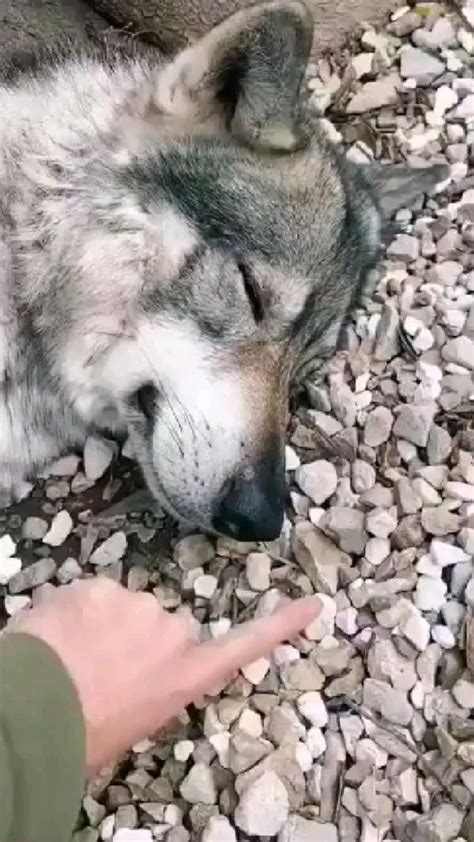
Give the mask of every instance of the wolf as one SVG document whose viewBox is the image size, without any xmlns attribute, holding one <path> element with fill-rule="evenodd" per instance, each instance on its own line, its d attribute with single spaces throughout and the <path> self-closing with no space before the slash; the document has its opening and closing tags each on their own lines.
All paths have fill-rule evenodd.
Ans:
<svg viewBox="0 0 474 842">
<path fill-rule="evenodd" d="M 238 11 L 164 65 L 144 57 L 103 57 L 69 53 L 0 86 L 0 490 L 6 502 L 49 461 L 82 445 L 94 430 L 129 436 L 149 490 L 174 517 L 208 531 L 244 541 L 271 540 L 281 532 L 285 499 L 284 445 L 290 387 L 312 361 L 325 359 L 334 351 L 343 325 L 358 304 L 379 257 L 383 226 L 394 211 L 441 180 L 440 170 L 354 165 L 329 141 L 302 94 L 313 34 L 312 17 L 301 0 L 272 0 Z"/>
</svg>

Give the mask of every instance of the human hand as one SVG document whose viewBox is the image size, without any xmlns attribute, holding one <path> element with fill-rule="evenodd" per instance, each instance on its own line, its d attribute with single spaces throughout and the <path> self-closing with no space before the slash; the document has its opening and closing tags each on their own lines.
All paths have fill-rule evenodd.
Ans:
<svg viewBox="0 0 474 842">
<path fill-rule="evenodd" d="M 153 734 L 191 703 L 231 676 L 235 671 L 269 652 L 278 644 L 293 637 L 311 623 L 320 613 L 321 605 L 316 598 L 306 598 L 285 604 L 271 616 L 241 624 L 222 637 L 200 644 L 190 619 L 169 613 L 160 607 L 155 597 L 148 593 L 132 593 L 106 578 L 84 580 L 47 592 L 36 606 L 16 617 L 11 631 L 30 634 L 42 639 L 57 653 L 75 683 L 81 701 L 86 727 L 87 776 L 91 775 L 142 739 Z"/>
</svg>

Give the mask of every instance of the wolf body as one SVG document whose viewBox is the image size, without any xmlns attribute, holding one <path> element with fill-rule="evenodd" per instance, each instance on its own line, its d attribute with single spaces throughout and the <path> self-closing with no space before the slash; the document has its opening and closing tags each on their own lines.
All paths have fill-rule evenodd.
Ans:
<svg viewBox="0 0 474 842">
<path fill-rule="evenodd" d="M 274 0 L 237 13 L 168 63 L 158 66 L 146 59 L 65 57 L 0 88 L 0 493 L 7 503 L 41 467 L 65 452 L 82 447 L 88 434 L 96 429 L 129 435 L 149 488 L 173 515 L 207 529 L 245 540 L 270 539 L 280 532 L 284 505 L 284 439 L 290 383 L 310 363 L 332 353 L 341 327 L 361 296 L 378 257 L 383 217 L 440 178 L 424 171 L 405 173 L 357 167 L 344 159 L 302 105 L 301 90 L 312 39 L 312 20 L 300 0 Z M 393 184 L 404 185 L 399 201 Z"/>
</svg>

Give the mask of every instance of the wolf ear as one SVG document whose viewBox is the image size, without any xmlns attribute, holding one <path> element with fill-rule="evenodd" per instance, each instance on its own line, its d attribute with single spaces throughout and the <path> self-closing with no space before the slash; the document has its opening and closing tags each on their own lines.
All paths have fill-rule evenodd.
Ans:
<svg viewBox="0 0 474 842">
<path fill-rule="evenodd" d="M 274 0 L 239 11 L 217 26 L 199 41 L 182 52 L 159 73 L 153 96 L 154 111 L 163 115 L 202 124 L 207 122 L 223 126 L 242 142 L 255 148 L 279 151 L 291 151 L 304 144 L 304 122 L 300 117 L 300 91 L 312 44 L 313 22 L 309 11 L 301 0 Z"/>
<path fill-rule="evenodd" d="M 426 167 L 410 167 L 404 164 L 385 165 L 381 164 L 373 164 L 366 167 L 377 194 L 381 209 L 383 220 L 388 221 L 400 208 L 411 208 L 419 195 L 431 194 L 437 186 L 447 179 L 449 175 L 449 168 L 443 164 L 438 164 Z"/>
</svg>

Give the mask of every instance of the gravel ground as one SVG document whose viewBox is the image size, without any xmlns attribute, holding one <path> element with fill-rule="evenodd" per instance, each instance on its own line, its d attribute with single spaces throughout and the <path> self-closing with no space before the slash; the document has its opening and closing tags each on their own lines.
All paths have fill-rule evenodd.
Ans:
<svg viewBox="0 0 474 842">
<path fill-rule="evenodd" d="M 83 575 L 108 575 L 134 589 L 151 589 L 166 608 L 193 612 L 205 636 L 218 635 L 242 618 L 271 611 L 278 594 L 323 593 L 324 613 L 303 637 L 248 668 L 221 695 L 190 711 L 156 742 L 146 741 L 90 786 L 74 842 L 190 842 L 232 842 L 273 838 L 281 842 L 468 842 L 474 841 L 474 382 L 474 78 L 474 4 L 470 1 L 459 18 L 451 4 L 426 3 L 398 10 L 383 31 L 366 30 L 352 52 L 312 67 L 308 83 L 313 104 L 322 112 L 335 143 L 346 143 L 350 157 L 449 161 L 451 177 L 434 199 L 398 213 L 400 231 L 389 243 L 376 288 L 347 331 L 345 348 L 332 359 L 325 381 L 308 383 L 292 419 L 286 456 L 291 499 L 282 539 L 269 546 L 238 545 L 194 535 L 182 537 L 161 513 L 120 511 L 120 499 L 141 487 L 134 463 L 112 443 L 91 438 L 81 459 L 72 455 L 52 467 L 16 508 L 0 515 L 0 621 L 31 604 L 39 588 L 57 586 Z"/>
</svg>

